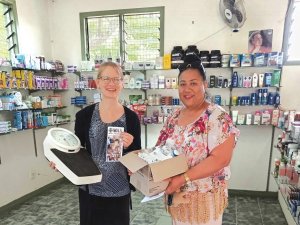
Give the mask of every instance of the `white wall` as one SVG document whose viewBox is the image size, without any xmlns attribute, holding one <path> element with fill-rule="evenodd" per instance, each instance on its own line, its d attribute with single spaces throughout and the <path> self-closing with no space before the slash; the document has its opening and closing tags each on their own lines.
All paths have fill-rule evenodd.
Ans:
<svg viewBox="0 0 300 225">
<path fill-rule="evenodd" d="M 35 55 L 43 55 L 48 59 L 52 59 L 51 47 L 50 30 L 49 23 L 48 4 L 48 0 L 16 0 L 18 19 L 18 33 L 20 53 L 23 53 Z"/>
<path fill-rule="evenodd" d="M 281 99 L 282 107 L 285 109 L 296 110 L 300 111 L 300 103 L 299 99 L 300 91 L 299 87 L 300 81 L 300 66 L 284 66 L 283 69 L 283 74 L 281 82 L 282 87 L 281 88 Z"/>
<path fill-rule="evenodd" d="M 165 53 L 170 52 L 174 45 L 181 45 L 186 48 L 190 44 L 197 44 L 199 49 L 220 49 L 224 52 L 233 53 L 247 52 L 248 48 L 248 33 L 250 30 L 263 29 L 273 29 L 274 33 L 273 42 L 273 50 L 280 51 L 281 47 L 283 29 L 287 0 L 271 0 L 261 1 L 257 0 L 253 1 L 249 0 L 245 0 L 245 7 L 247 11 L 247 19 L 243 27 L 239 33 L 232 33 L 230 28 L 225 25 L 219 13 L 219 0 L 208 1 L 202 0 L 190 0 L 186 1 L 174 0 L 163 1 L 153 0 L 152 1 L 142 0 L 119 1 L 117 0 L 103 1 L 87 0 L 83 1 L 79 0 L 49 0 L 51 21 L 51 34 L 53 45 L 53 56 L 61 59 L 67 64 L 79 64 L 81 57 L 80 39 L 79 12 L 102 11 L 107 10 L 148 7 L 165 6 Z"/>
<path fill-rule="evenodd" d="M 80 65 L 81 55 L 79 17 L 80 12 L 98 11 L 120 9 L 165 6 L 165 53 L 170 52 L 175 44 L 185 47 L 190 44 L 197 44 L 198 48 L 202 50 L 220 49 L 224 53 L 234 53 L 247 52 L 248 44 L 248 31 L 259 29 L 273 29 L 273 51 L 280 51 L 282 42 L 284 19 L 288 0 L 245 0 L 245 6 L 247 13 L 247 20 L 239 33 L 232 33 L 230 28 L 225 25 L 219 14 L 219 0 L 191 0 L 187 1 L 173 0 L 160 1 L 156 0 L 149 1 L 143 0 L 126 0 L 122 1 L 114 0 L 107 1 L 87 0 L 16 0 L 19 25 L 20 52 L 46 56 L 47 59 L 61 59 L 65 65 L 72 64 Z M 49 170 L 47 161 L 43 158 L 41 144 L 46 131 L 42 130 L 38 132 L 38 158 L 34 155 L 32 142 L 29 136 L 31 131 L 26 131 L 12 135 L 0 136 L 0 153 L 2 161 L 0 168 L 1 183 L 5 184 L 5 188 L 0 188 L 0 207 L 60 177 L 60 175 Z M 269 151 L 269 142 L 262 139 L 246 139 L 247 135 L 258 134 L 262 137 L 270 134 L 267 128 L 260 129 L 257 133 L 251 128 L 243 127 L 240 140 L 232 164 L 233 173 L 231 187 L 238 189 L 259 190 L 264 191 L 266 186 L 262 183 L 266 182 L 266 167 Z M 33 169 L 40 174 L 34 180 L 30 179 L 29 173 Z M 153 137 L 148 143 L 154 143 L 158 133 L 154 128 L 150 133 Z M 295 77 L 295 72 L 285 68 L 284 73 L 292 73 L 291 77 Z M 281 101 L 287 101 L 287 105 L 290 100 L 283 95 Z M 69 107 L 68 111 L 74 114 L 76 109 Z M 68 93 L 67 100 L 73 93 Z M 73 130 L 73 124 L 68 127 Z M 240 166 L 245 164 L 244 169 Z M 255 165 L 252 169 L 251 165 Z"/>
</svg>

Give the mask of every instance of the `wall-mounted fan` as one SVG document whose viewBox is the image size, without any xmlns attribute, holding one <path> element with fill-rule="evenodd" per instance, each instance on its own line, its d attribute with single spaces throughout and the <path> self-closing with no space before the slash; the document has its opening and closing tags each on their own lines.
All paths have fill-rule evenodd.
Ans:
<svg viewBox="0 0 300 225">
<path fill-rule="evenodd" d="M 227 25 L 231 27 L 233 32 L 238 32 L 239 30 L 243 25 L 246 19 L 246 13 L 243 2 L 242 0 L 220 0 L 219 7 L 222 17 Z"/>
</svg>

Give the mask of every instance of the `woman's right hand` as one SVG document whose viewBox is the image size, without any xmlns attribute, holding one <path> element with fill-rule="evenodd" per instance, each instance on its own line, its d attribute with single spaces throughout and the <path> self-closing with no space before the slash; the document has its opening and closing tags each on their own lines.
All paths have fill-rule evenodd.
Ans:
<svg viewBox="0 0 300 225">
<path fill-rule="evenodd" d="M 50 161 L 49 165 L 50 167 L 51 168 L 55 170 L 56 171 L 58 171 L 54 162 Z"/>
<path fill-rule="evenodd" d="M 130 176 L 133 174 L 129 169 L 127 169 L 129 177 Z"/>
</svg>

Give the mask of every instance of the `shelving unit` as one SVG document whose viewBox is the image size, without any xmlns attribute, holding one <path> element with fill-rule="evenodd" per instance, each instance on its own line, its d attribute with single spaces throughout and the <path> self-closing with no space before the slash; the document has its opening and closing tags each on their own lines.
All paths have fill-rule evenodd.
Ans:
<svg viewBox="0 0 300 225">
<path fill-rule="evenodd" d="M 65 88 L 55 88 L 58 87 L 65 87 L 62 85 L 66 83 L 61 83 L 62 86 L 60 86 L 60 82 L 66 81 L 65 78 L 60 78 L 54 79 L 54 77 L 61 76 L 65 74 L 65 73 L 61 71 L 49 70 L 37 70 L 20 68 L 8 67 L 2 68 L 0 69 L 8 73 L 12 74 L 15 69 L 19 71 L 19 75 L 9 77 L 7 81 L 12 82 L 13 78 L 14 79 L 13 83 L 10 83 L 10 85 L 16 85 L 18 79 L 22 87 L 19 86 L 19 85 L 12 88 L 0 87 L 0 94 L 7 93 L 14 91 L 21 92 L 23 96 L 26 96 L 34 94 L 34 96 L 43 95 L 42 92 L 49 94 L 54 95 L 63 91 L 69 91 Z M 28 111 L 35 112 L 52 113 L 57 114 L 58 110 L 66 109 L 66 106 L 59 106 L 42 108 L 36 107 L 29 107 L 25 108 L 25 104 L 24 107 L 17 107 L 11 110 L 0 110 L 0 117 L 1 121 L 12 121 L 13 117 L 13 113 L 20 112 L 24 112 Z M 70 123 L 71 121 L 65 119 L 65 121 L 58 121 L 53 124 L 51 123 L 45 127 L 46 123 L 41 123 L 41 126 L 37 127 L 24 128 L 24 125 L 22 128 L 24 129 L 13 129 L 8 132 L 0 134 L 0 136 L 5 136 L 15 134 L 26 131 L 32 132 L 32 136 L 34 144 L 35 152 L 35 156 L 37 156 L 36 140 L 36 136 L 35 132 L 38 130 L 48 128 L 48 127 L 64 125 Z M 22 81 L 20 75 L 25 71 L 33 71 L 35 76 L 40 77 L 44 77 L 42 83 L 47 85 L 38 87 L 36 86 L 29 86 L 28 83 L 29 79 L 26 74 L 22 76 Z M 34 77 L 32 77 L 32 83 L 35 82 Z"/>
<path fill-rule="evenodd" d="M 231 111 L 236 108 L 240 111 L 249 111 L 249 107 L 255 111 L 257 110 L 268 109 L 274 109 L 274 105 L 232 105 L 232 96 L 236 93 L 243 94 L 247 93 L 249 96 L 251 91 L 261 89 L 266 89 L 270 90 L 279 91 L 279 87 L 272 86 L 266 87 L 233 87 L 230 86 L 226 87 L 207 87 L 211 95 L 219 95 L 226 100 L 221 106 L 231 114 Z M 252 66 L 250 67 L 227 67 L 209 68 L 205 68 L 208 82 L 209 84 L 209 76 L 214 74 L 217 78 L 219 74 L 222 75 L 223 79 L 230 79 L 234 71 L 238 71 L 238 72 L 248 76 L 252 75 L 254 73 L 260 73 L 271 72 L 275 69 L 281 69 L 281 67 L 276 66 L 272 66 L 256 67 Z M 170 74 L 177 78 L 178 76 L 178 69 L 162 70 L 149 69 L 147 70 L 131 70 L 125 71 L 130 73 L 134 76 L 139 73 L 143 75 L 145 80 L 154 74 L 161 75 L 166 75 L 166 77 L 170 77 Z M 177 90 L 178 89 L 150 89 L 143 90 L 145 89 L 140 89 L 145 97 L 146 100 L 147 95 L 152 93 L 159 94 L 162 90 L 165 95 L 166 91 L 169 95 L 170 92 L 172 96 L 177 95 Z M 145 128 L 146 138 L 146 144 L 147 142 L 147 128 Z M 138 91 L 135 87 L 129 90 Z M 147 106 L 147 112 L 148 114 L 148 109 L 154 106 Z M 273 136 L 273 129 L 270 131 Z M 171 91 L 175 90 L 176 93 L 172 92 Z"/>
<path fill-rule="evenodd" d="M 278 199 L 282 210 L 284 214 L 287 221 L 288 225 L 299 225 L 296 220 L 295 217 L 293 217 L 287 206 L 288 203 L 287 202 L 280 190 L 278 192 Z"/>
<path fill-rule="evenodd" d="M 299 225 L 299 222 L 298 224 L 297 220 L 295 216 L 294 218 L 288 206 L 288 202 L 284 195 L 280 189 L 280 185 L 278 181 L 278 179 L 273 176 L 273 177 L 276 182 L 278 186 L 278 200 L 284 215 L 288 224 L 289 225 Z"/>
<path fill-rule="evenodd" d="M 292 127 L 290 131 L 286 128 L 279 128 L 282 132 L 281 136 L 278 140 L 277 144 L 272 147 L 278 150 L 281 155 L 280 163 L 284 162 L 286 165 L 291 165 L 285 168 L 285 174 L 282 178 L 283 172 L 283 168 L 281 167 L 278 168 L 278 178 L 273 176 L 275 180 L 278 187 L 278 200 L 279 202 L 285 217 L 289 225 L 299 225 L 300 218 L 299 217 L 300 215 L 297 208 L 299 207 L 295 205 L 296 200 L 298 200 L 297 196 L 294 194 L 299 192 L 296 188 L 294 192 L 292 187 L 297 187 L 299 176 L 299 174 L 296 169 L 297 163 L 297 158 L 294 166 L 292 162 L 291 151 L 293 156 L 294 150 L 294 146 L 297 151 L 297 147 L 300 143 L 300 136 L 298 132 L 296 132 L 296 126 L 294 132 Z M 284 191 L 286 188 L 291 190 Z M 293 214 L 293 209 L 295 210 L 294 213 L 296 214 Z"/>
</svg>

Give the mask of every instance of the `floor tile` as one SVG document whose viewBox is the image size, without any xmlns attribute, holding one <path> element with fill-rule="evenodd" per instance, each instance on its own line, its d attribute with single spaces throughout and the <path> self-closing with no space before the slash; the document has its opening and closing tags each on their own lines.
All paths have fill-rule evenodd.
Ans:
<svg viewBox="0 0 300 225">
<path fill-rule="evenodd" d="M 78 192 L 78 187 L 66 182 L 52 189 L 46 193 L 39 195 L 16 207 L 5 215 L 0 216 L 0 225 L 79 225 Z M 265 198 L 238 196 L 229 196 L 229 204 L 224 213 L 223 218 L 223 225 L 287 225 L 279 204 L 277 198 Z M 171 219 L 165 209 L 162 199 L 158 199 L 145 203 L 140 203 L 144 196 L 137 191 L 132 193 L 133 209 L 130 216 L 131 225 L 171 225 Z"/>
</svg>

